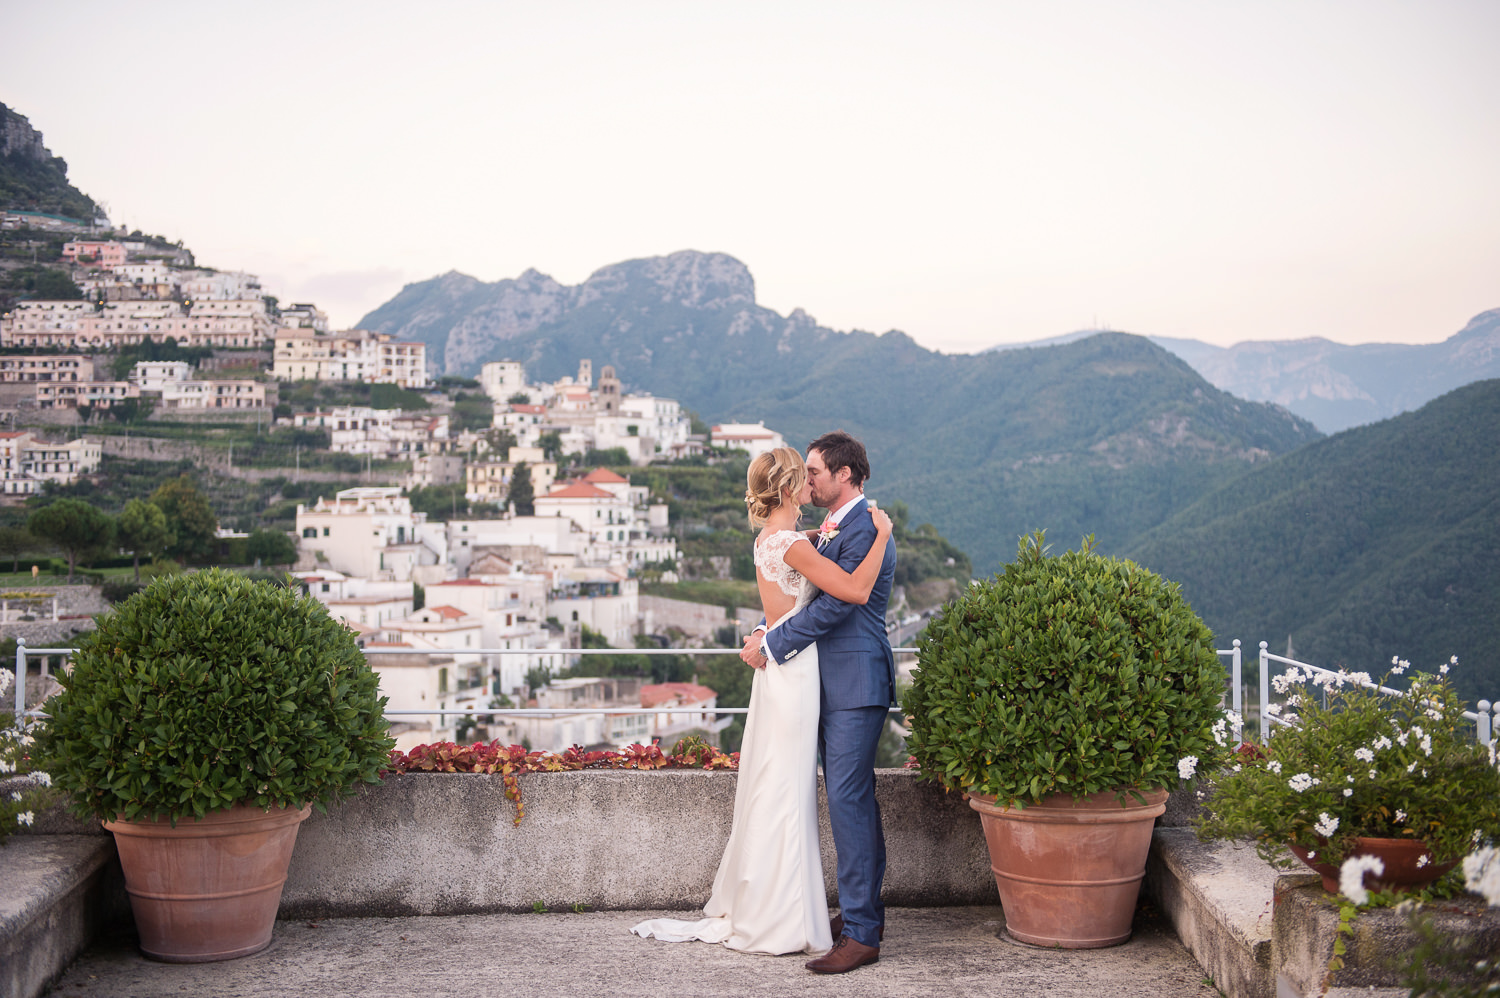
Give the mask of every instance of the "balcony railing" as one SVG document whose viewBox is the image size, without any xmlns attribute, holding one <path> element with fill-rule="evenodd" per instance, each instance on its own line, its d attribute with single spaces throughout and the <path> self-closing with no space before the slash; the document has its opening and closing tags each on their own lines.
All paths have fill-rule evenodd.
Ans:
<svg viewBox="0 0 1500 998">
<path fill-rule="evenodd" d="M 575 708 L 473 707 L 386 710 L 387 717 L 426 716 L 487 716 L 552 717 L 589 714 L 704 714 L 710 710 L 704 707 L 611 707 L 601 706 Z M 739 655 L 739 648 L 628 649 L 524 648 L 479 648 L 462 650 L 463 654 L 506 656 L 568 656 Z M 1259 696 L 1254 713 L 1258 720 L 1258 737 L 1263 745 L 1271 739 L 1271 727 L 1278 720 L 1263 709 L 1270 701 L 1270 666 L 1272 662 L 1335 676 L 1338 672 L 1268 652 L 1267 642 L 1261 641 L 1259 652 Z M 1237 719 L 1233 732 L 1237 742 L 1243 739 L 1244 720 L 1249 716 L 1243 693 L 1241 641 L 1234 639 L 1231 648 L 1216 650 L 1220 659 L 1228 659 L 1227 672 L 1228 689 L 1225 700 Z M 46 713 L 35 707 L 27 709 L 25 700 L 25 680 L 28 657 L 70 656 L 76 648 L 30 648 L 18 639 L 15 660 L 15 717 L 23 720 L 44 718 Z M 1465 718 L 1475 723 L 1477 742 L 1488 746 L 1500 731 L 1500 701 L 1478 700 L 1476 710 L 1463 712 Z M 374 653 L 382 656 L 452 654 L 448 649 L 381 649 Z M 715 707 L 710 709 L 718 715 L 746 714 L 749 708 Z M 918 650 L 913 647 L 892 648 L 896 656 L 915 656 Z M 1392 695 L 1400 692 L 1371 683 L 1370 687 Z M 42 674 L 47 675 L 48 666 L 44 660 Z"/>
</svg>

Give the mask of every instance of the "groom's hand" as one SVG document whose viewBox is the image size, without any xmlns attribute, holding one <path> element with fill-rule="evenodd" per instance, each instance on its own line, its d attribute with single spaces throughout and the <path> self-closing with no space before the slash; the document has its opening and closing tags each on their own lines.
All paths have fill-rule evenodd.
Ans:
<svg viewBox="0 0 1500 998">
<path fill-rule="evenodd" d="M 754 631 L 744 639 L 744 645 L 740 653 L 741 660 L 753 668 L 764 668 L 767 663 L 766 657 L 760 653 L 761 631 Z"/>
</svg>

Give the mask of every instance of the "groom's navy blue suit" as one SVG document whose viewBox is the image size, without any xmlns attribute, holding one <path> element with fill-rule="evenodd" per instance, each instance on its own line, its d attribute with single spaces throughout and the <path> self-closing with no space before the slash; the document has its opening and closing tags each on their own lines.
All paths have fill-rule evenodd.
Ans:
<svg viewBox="0 0 1500 998">
<path fill-rule="evenodd" d="M 822 593 L 801 611 L 765 636 L 765 646 L 775 662 L 785 662 L 816 641 L 821 681 L 819 744 L 837 860 L 839 904 L 846 934 L 866 946 L 879 946 L 878 931 L 885 921 L 880 892 L 885 866 L 885 848 L 874 784 L 874 764 L 877 745 L 894 701 L 894 661 L 884 623 L 896 562 L 895 541 L 888 539 L 878 578 L 867 603 L 855 606 Z M 838 525 L 838 532 L 820 552 L 851 573 L 869 552 L 877 533 L 866 504 L 861 501 Z"/>
</svg>

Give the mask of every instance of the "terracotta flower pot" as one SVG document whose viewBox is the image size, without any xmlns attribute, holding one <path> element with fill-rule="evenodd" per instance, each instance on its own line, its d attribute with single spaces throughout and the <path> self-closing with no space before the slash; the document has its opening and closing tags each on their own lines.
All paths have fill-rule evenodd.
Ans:
<svg viewBox="0 0 1500 998">
<path fill-rule="evenodd" d="M 1358 837 L 1355 848 L 1349 855 L 1369 855 L 1381 858 L 1385 870 L 1378 878 L 1371 874 L 1366 875 L 1366 884 L 1382 891 L 1420 889 L 1433 883 L 1456 865 L 1457 859 L 1439 863 L 1423 841 L 1411 838 L 1392 838 Z M 1330 893 L 1340 893 L 1340 869 L 1318 857 L 1309 858 L 1309 852 L 1321 852 L 1290 844 L 1288 848 L 1301 861 L 1320 875 L 1323 888 Z M 1424 855 L 1428 860 L 1419 866 Z"/>
<path fill-rule="evenodd" d="M 114 834 L 143 953 L 151 958 L 171 962 L 208 962 L 256 954 L 269 944 L 298 828 L 312 808 L 277 808 L 266 812 L 255 806 L 239 805 L 195 819 L 179 819 L 175 828 L 166 820 L 104 822 L 104 827 Z"/>
<path fill-rule="evenodd" d="M 993 799 L 969 793 L 970 806 L 980 814 L 1005 915 L 1005 931 L 1016 940 L 1035 945 L 1073 949 L 1105 947 L 1128 941 L 1156 817 L 1165 812 L 1166 790 L 1144 792 L 1145 806 L 1132 795 L 1122 807 L 1114 790 L 1079 798 L 1057 794 L 1025 808 L 996 808 Z"/>
</svg>

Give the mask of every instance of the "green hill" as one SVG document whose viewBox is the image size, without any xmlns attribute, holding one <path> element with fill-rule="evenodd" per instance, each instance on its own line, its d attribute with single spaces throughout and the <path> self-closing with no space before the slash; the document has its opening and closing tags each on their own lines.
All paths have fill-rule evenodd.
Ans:
<svg viewBox="0 0 1500 998">
<path fill-rule="evenodd" d="M 750 271 L 732 256 L 686 252 L 603 267 L 580 286 L 568 287 L 534 271 L 490 285 L 453 273 L 411 286 L 362 320 L 361 326 L 427 342 L 447 374 L 474 374 L 485 361 L 504 357 L 524 362 L 531 379 L 550 380 L 575 372 L 580 358 L 615 366 L 626 387 L 678 399 L 711 422 L 763 420 L 799 447 L 825 430 L 842 427 L 865 441 L 872 460 L 871 494 L 885 501 L 905 500 L 915 522 L 929 521 L 971 557 L 978 573 L 991 572 L 1013 552 L 1016 536 L 1041 526 L 1063 539 L 1095 533 L 1104 547 L 1118 549 L 1223 481 L 1318 437 L 1311 425 L 1272 405 L 1244 402 L 1214 388 L 1178 358 L 1140 337 L 1107 333 L 1059 346 L 972 355 L 947 355 L 925 349 L 899 331 L 882 335 L 826 329 L 798 310 L 785 317 L 756 304 Z"/>
<path fill-rule="evenodd" d="M 0 208 L 58 215 L 85 222 L 92 221 L 97 209 L 94 201 L 67 181 L 67 164 L 61 157 L 54 156 L 43 146 L 41 134 L 32 128 L 27 118 L 0 103 Z"/>
<path fill-rule="evenodd" d="M 1412 412 L 1310 444 L 1207 495 L 1151 532 L 1126 553 L 1181 584 L 1185 595 L 1223 642 L 1239 636 L 1249 648 L 1264 639 L 1280 654 L 1289 635 L 1299 659 L 1379 672 L 1396 654 L 1430 670 L 1456 653 L 1461 661 L 1454 681 L 1469 699 L 1500 699 L 1500 447 L 1500 380 L 1486 380 L 1457 389 Z"/>
</svg>

